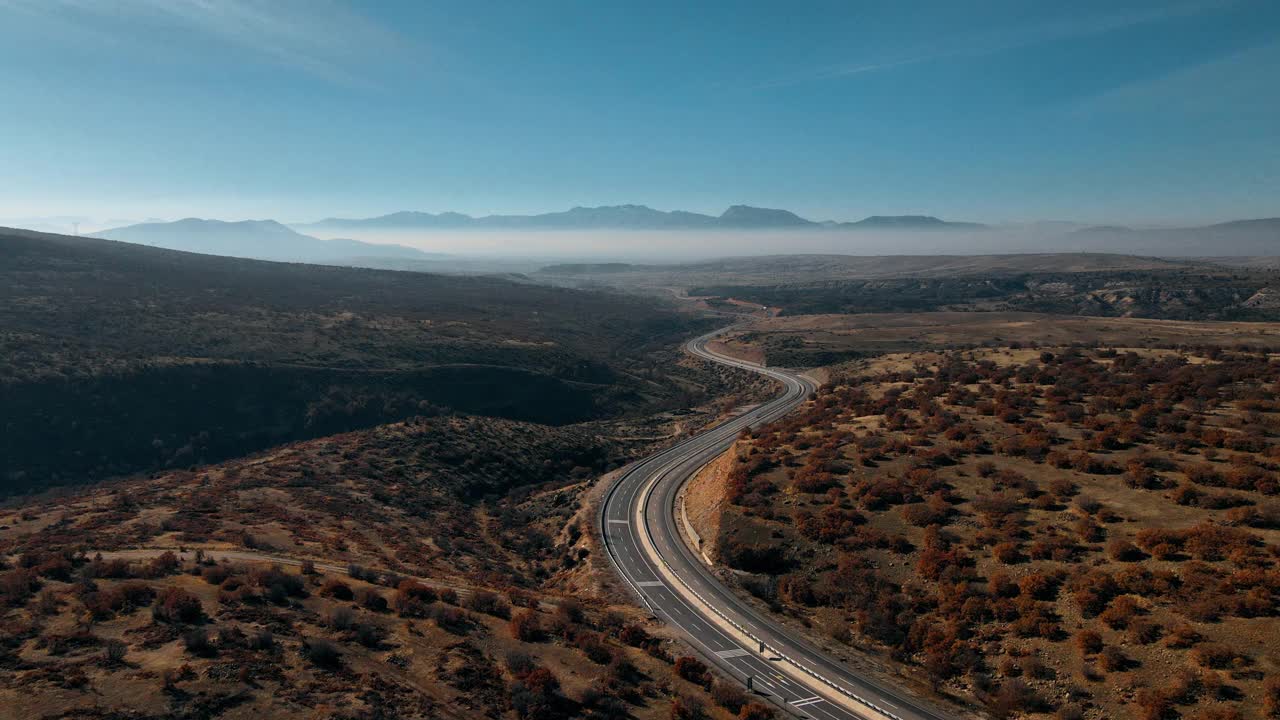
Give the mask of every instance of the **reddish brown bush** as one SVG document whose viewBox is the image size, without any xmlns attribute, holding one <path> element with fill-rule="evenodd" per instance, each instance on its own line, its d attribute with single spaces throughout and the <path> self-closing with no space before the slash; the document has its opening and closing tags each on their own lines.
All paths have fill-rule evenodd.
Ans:
<svg viewBox="0 0 1280 720">
<path fill-rule="evenodd" d="M 162 591 L 157 597 L 152 609 L 153 617 L 158 620 L 171 623 L 186 623 L 191 624 L 203 621 L 204 617 L 203 607 L 197 598 L 181 588 L 171 587 Z"/>
<path fill-rule="evenodd" d="M 593 662 L 600 665 L 607 665 L 614 660 L 614 651 L 602 638 L 599 634 L 589 631 L 584 631 L 576 634 L 572 642 L 573 646 L 579 649 Z"/>
<path fill-rule="evenodd" d="M 1166 720 L 1170 717 L 1172 710 L 1172 704 L 1162 691 L 1149 688 L 1143 688 L 1135 695 L 1135 704 L 1139 711 L 1139 720 Z"/>
<path fill-rule="evenodd" d="M 719 705 L 735 715 L 739 713 L 745 705 L 749 704 L 749 698 L 746 693 L 735 684 L 716 679 L 712 684 L 711 693 L 712 699 Z"/>
<path fill-rule="evenodd" d="M 1115 672 L 1122 671 L 1128 668 L 1130 661 L 1128 657 L 1118 648 L 1114 646 L 1107 646 L 1098 653 L 1098 665 L 1104 670 L 1108 672 Z"/>
<path fill-rule="evenodd" d="M 1068 478 L 1062 478 L 1060 477 L 1051 479 L 1048 484 L 1049 492 L 1061 499 L 1073 496 L 1078 490 L 1076 484 Z"/>
<path fill-rule="evenodd" d="M 0 599 L 8 606 L 19 606 L 25 604 L 28 600 L 40 586 L 38 576 L 30 570 L 18 568 L 0 573 Z"/>
<path fill-rule="evenodd" d="M 302 641 L 302 650 L 304 657 L 317 667 L 325 669 L 336 669 L 342 664 L 341 651 L 331 642 L 322 638 L 309 638 Z"/>
<path fill-rule="evenodd" d="M 1094 571 L 1085 573 L 1071 581 L 1073 589 L 1073 597 L 1086 616 L 1093 616 L 1105 610 L 1110 600 L 1120 592 L 1119 585 L 1111 575 L 1103 571 Z"/>
<path fill-rule="evenodd" d="M 633 647 L 643 647 L 649 644 L 651 638 L 645 629 L 637 625 L 629 624 L 622 628 L 619 635 L 619 639 L 624 643 Z"/>
<path fill-rule="evenodd" d="M 220 585 L 232 574 L 231 568 L 226 565 L 221 564 L 205 565 L 200 570 L 201 577 L 207 582 L 212 585 Z"/>
<path fill-rule="evenodd" d="M 378 591 L 370 588 L 362 588 L 355 593 L 355 601 L 362 607 L 368 610 L 379 613 L 384 612 L 388 609 L 388 602 Z"/>
<path fill-rule="evenodd" d="M 1198 665 L 1205 668 L 1220 669 L 1247 665 L 1249 660 L 1247 656 L 1226 645 L 1218 643 L 1201 643 L 1192 650 L 1192 659 Z"/>
<path fill-rule="evenodd" d="M 682 696 L 674 698 L 670 707 L 670 716 L 671 720 L 706 720 L 707 716 L 700 702 L 695 699 Z"/>
<path fill-rule="evenodd" d="M 1103 641 L 1101 635 L 1095 631 L 1086 629 L 1077 632 L 1074 639 L 1077 647 L 1082 655 L 1095 654 L 1101 651 L 1103 647 Z"/>
<path fill-rule="evenodd" d="M 752 702 L 742 707 L 738 714 L 739 720 L 771 720 L 775 717 L 775 713 L 773 709 L 767 706 L 757 703 Z"/>
<path fill-rule="evenodd" d="M 674 668 L 677 675 L 688 681 L 705 687 L 709 686 L 711 679 L 707 666 L 696 658 L 689 656 L 682 656 L 676 660 Z"/>
<path fill-rule="evenodd" d="M 1104 612 L 1099 615 L 1100 619 L 1112 628 L 1117 630 L 1126 629 L 1134 618 L 1142 612 L 1142 608 L 1134 596 L 1123 595 L 1113 599 Z"/>
<path fill-rule="evenodd" d="M 521 609 L 513 614 L 508 624 L 512 637 L 523 642 L 537 642 L 543 638 L 543 630 L 539 614 L 533 609 Z"/>
<path fill-rule="evenodd" d="M 931 525 L 945 525 L 951 514 L 951 506 L 940 499 L 935 501 L 931 497 L 930 501 L 908 505 L 903 507 L 901 512 L 904 520 L 917 527 L 925 527 Z"/>
<path fill-rule="evenodd" d="M 1244 720 L 1244 717 L 1239 710 L 1233 707 L 1209 707 L 1201 710 L 1194 715 L 1190 716 L 1189 720 Z"/>
<path fill-rule="evenodd" d="M 1280 675 L 1271 675 L 1264 680 L 1263 687 L 1263 707 L 1268 716 L 1274 718 L 1280 718 Z"/>
<path fill-rule="evenodd" d="M 1021 552 L 1017 543 L 1013 542 L 1002 542 L 992 547 L 992 555 L 1000 562 L 1007 565 L 1020 563 L 1024 561 L 1025 557 Z"/>
<path fill-rule="evenodd" d="M 1056 580 L 1041 573 L 1032 573 L 1020 579 L 1018 585 L 1020 593 L 1024 596 L 1046 601 L 1053 600 L 1057 595 L 1058 584 Z"/>
<path fill-rule="evenodd" d="M 354 598 L 354 594 L 350 587 L 345 583 L 335 578 L 331 578 L 324 583 L 318 592 L 321 596 L 343 601 L 349 601 Z"/>
<path fill-rule="evenodd" d="M 1014 678 L 1002 683 L 988 704 L 993 716 L 997 718 L 1006 718 L 1029 711 L 1033 711 L 1039 707 L 1041 702 L 1033 689 L 1020 679 Z"/>
<path fill-rule="evenodd" d="M 171 574 L 177 571 L 179 567 L 179 561 L 176 555 L 171 551 L 167 551 L 152 559 L 149 565 L 150 573 L 150 577 L 159 577 Z"/>
<path fill-rule="evenodd" d="M 1112 559 L 1119 562 L 1135 562 L 1143 558 L 1143 554 L 1133 543 L 1126 539 L 1118 538 L 1114 538 L 1107 544 L 1107 554 Z"/>
<path fill-rule="evenodd" d="M 1199 632 L 1185 622 L 1180 622 L 1173 625 L 1165 641 L 1166 646 L 1173 648 L 1188 648 L 1199 642 L 1202 638 Z"/>
<path fill-rule="evenodd" d="M 1160 639 L 1163 632 L 1162 626 L 1154 621 L 1139 618 L 1130 620 L 1128 628 L 1128 635 L 1131 641 L 1137 644 L 1150 644 Z"/>
</svg>

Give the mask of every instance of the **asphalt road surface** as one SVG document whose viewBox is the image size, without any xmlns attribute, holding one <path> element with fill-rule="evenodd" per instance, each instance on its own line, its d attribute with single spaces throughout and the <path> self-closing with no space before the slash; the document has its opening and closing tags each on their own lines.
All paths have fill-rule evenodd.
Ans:
<svg viewBox="0 0 1280 720">
<path fill-rule="evenodd" d="M 877 679 L 861 676 L 817 647 L 801 639 L 743 601 L 719 581 L 680 536 L 675 508 L 676 498 L 686 480 L 728 448 L 742 428 L 774 421 L 801 404 L 816 387 L 812 380 L 782 369 L 768 368 L 708 351 L 706 342 L 725 330 L 719 330 L 688 342 L 688 352 L 711 361 L 764 374 L 781 382 L 786 389 L 779 397 L 632 465 L 614 483 L 601 506 L 601 533 L 612 564 L 639 600 L 658 618 L 681 631 L 705 660 L 745 685 L 749 677 L 755 693 L 794 716 L 828 720 L 892 718 L 900 720 L 940 720 L 948 716 Z"/>
</svg>

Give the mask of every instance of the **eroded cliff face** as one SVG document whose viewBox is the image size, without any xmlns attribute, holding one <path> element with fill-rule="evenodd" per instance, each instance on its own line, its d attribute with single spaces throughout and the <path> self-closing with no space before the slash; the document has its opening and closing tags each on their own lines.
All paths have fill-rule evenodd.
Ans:
<svg viewBox="0 0 1280 720">
<path fill-rule="evenodd" d="M 1262 288 L 1242 304 L 1243 307 L 1255 309 L 1265 309 L 1269 310 L 1280 309 L 1280 290 L 1273 288 Z"/>
<path fill-rule="evenodd" d="M 693 540 L 705 557 L 713 562 L 719 562 L 723 513 L 727 506 L 726 491 L 727 479 L 737 454 L 737 442 L 731 448 L 701 470 L 688 484 L 682 495 L 684 513 L 696 536 Z"/>
</svg>

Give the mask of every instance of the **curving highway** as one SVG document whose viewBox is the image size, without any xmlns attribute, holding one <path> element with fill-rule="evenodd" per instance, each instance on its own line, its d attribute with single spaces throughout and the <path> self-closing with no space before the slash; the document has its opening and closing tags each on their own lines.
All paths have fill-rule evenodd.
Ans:
<svg viewBox="0 0 1280 720">
<path fill-rule="evenodd" d="M 707 341 L 730 329 L 726 328 L 690 340 L 685 350 L 707 360 L 760 373 L 783 383 L 785 392 L 770 401 L 632 465 L 611 485 L 602 504 L 599 518 L 604 545 L 613 566 L 639 600 L 659 619 L 678 629 L 708 662 L 746 685 L 749 677 L 753 691 L 795 716 L 827 720 L 848 719 L 941 720 L 948 716 L 878 681 L 857 674 L 741 600 L 712 574 L 680 536 L 675 508 L 680 489 L 691 476 L 726 450 L 742 428 L 772 422 L 798 406 L 816 387 L 811 380 L 785 370 L 768 368 L 714 353 L 706 348 Z"/>
</svg>

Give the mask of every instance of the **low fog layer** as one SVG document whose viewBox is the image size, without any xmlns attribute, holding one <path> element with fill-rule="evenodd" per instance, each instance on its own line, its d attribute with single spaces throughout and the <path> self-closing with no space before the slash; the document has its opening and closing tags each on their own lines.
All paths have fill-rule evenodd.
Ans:
<svg viewBox="0 0 1280 720">
<path fill-rule="evenodd" d="M 848 231 L 820 229 L 731 231 L 694 230 L 690 231 L 601 230 L 561 231 L 495 231 L 347 230 L 344 236 L 368 242 L 401 244 L 426 251 L 468 256 L 616 260 L 651 262 L 696 260 L 730 256 L 817 253 L 856 255 L 901 255 L 1103 252 L 1159 256 L 1251 256 L 1280 254 L 1280 219 L 1185 229 L 1165 230 L 1136 230 L 1045 225 L 975 231 Z"/>
</svg>

